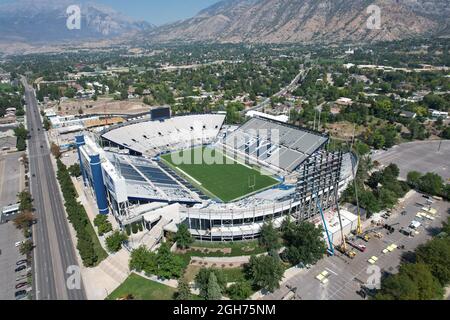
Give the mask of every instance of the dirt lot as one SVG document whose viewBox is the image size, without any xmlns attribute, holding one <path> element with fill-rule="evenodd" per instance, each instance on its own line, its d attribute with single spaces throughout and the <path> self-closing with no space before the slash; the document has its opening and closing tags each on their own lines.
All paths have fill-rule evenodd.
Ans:
<svg viewBox="0 0 450 320">
<path fill-rule="evenodd" d="M 139 100 L 119 101 L 107 98 L 99 98 L 98 101 L 88 100 L 71 100 L 61 103 L 60 107 L 60 111 L 61 115 L 78 115 L 80 107 L 82 109 L 84 114 L 102 114 L 106 112 L 108 114 L 137 114 L 147 112 L 151 108 Z"/>
<path fill-rule="evenodd" d="M 352 123 L 347 122 L 343 121 L 344 122 L 340 122 L 327 124 L 327 129 L 329 130 L 333 137 L 339 138 L 342 139 L 351 139 L 353 135 L 353 133 L 354 127 Z M 361 126 L 357 126 L 355 132 L 355 136 L 357 136 L 364 132 L 365 127 Z"/>
</svg>

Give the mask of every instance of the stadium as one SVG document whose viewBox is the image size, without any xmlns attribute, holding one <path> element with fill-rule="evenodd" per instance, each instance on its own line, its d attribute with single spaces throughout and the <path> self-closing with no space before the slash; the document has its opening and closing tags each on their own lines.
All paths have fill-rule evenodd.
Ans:
<svg viewBox="0 0 450 320">
<path fill-rule="evenodd" d="M 350 153 L 328 152 L 326 148 L 330 141 L 327 135 L 256 115 L 239 126 L 225 124 L 226 116 L 222 114 L 192 114 L 172 117 L 169 108 L 159 108 L 152 111 L 149 117 L 109 127 L 97 135 L 87 133 L 76 137 L 79 160 L 85 186 L 95 197 L 100 215 L 112 213 L 122 227 L 135 222 L 143 222 L 152 240 L 150 246 L 166 232 L 175 232 L 180 224 L 186 224 L 194 238 L 205 241 L 236 241 L 256 238 L 264 222 L 270 220 L 278 227 L 287 216 L 298 221 L 318 217 L 320 207 L 325 210 L 333 208 L 340 194 L 352 179 L 352 168 L 358 160 Z"/>
</svg>

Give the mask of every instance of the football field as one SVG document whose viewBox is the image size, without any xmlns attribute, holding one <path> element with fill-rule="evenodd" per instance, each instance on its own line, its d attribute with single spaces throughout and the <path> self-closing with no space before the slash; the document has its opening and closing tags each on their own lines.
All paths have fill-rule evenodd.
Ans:
<svg viewBox="0 0 450 320">
<path fill-rule="evenodd" d="M 225 202 L 229 202 L 238 199 L 254 192 L 268 188 L 279 183 L 279 181 L 267 175 L 262 175 L 260 171 L 239 163 L 232 159 L 223 155 L 220 151 L 205 147 L 201 148 L 195 148 L 162 156 L 163 160 L 192 183 L 204 191 L 208 195 L 219 199 Z"/>
</svg>

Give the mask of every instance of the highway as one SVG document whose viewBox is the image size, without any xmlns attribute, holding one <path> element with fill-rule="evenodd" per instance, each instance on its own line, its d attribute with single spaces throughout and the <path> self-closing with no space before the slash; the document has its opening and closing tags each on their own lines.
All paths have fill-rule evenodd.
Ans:
<svg viewBox="0 0 450 320">
<path fill-rule="evenodd" d="M 257 105 L 253 107 L 246 109 L 241 112 L 246 113 L 250 111 L 257 111 L 269 105 L 270 105 L 272 97 L 273 98 L 280 97 L 285 95 L 289 92 L 291 92 L 296 89 L 299 83 L 299 82 L 303 82 L 310 70 L 311 69 L 302 69 L 291 82 L 291 83 L 272 96 L 266 99 Z"/>
<path fill-rule="evenodd" d="M 35 247 L 34 254 L 34 280 L 35 300 L 85 300 L 86 297 L 82 283 L 80 289 L 68 289 L 66 282 L 71 275 L 67 273 L 68 266 L 78 266 L 75 249 L 69 232 L 69 228 L 62 200 L 51 160 L 50 151 L 42 124 L 35 94 L 33 88 L 27 84 L 26 79 L 22 77 L 22 82 L 25 88 L 25 98 L 27 106 L 27 127 L 31 136 L 27 143 L 28 147 L 30 165 L 31 189 L 37 221 L 33 229 Z"/>
</svg>

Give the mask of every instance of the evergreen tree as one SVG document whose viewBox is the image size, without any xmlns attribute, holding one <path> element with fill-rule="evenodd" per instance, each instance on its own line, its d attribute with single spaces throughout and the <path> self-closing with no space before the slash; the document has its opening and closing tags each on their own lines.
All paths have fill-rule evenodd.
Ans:
<svg viewBox="0 0 450 320">
<path fill-rule="evenodd" d="M 208 284 L 207 296 L 207 300 L 221 300 L 222 296 L 221 289 L 219 284 L 214 272 L 211 272 L 209 277 Z"/>
<path fill-rule="evenodd" d="M 175 299 L 178 300 L 189 300 L 191 296 L 190 288 L 189 285 L 185 279 L 183 278 L 184 279 L 180 279 L 178 283 L 178 289 L 175 295 Z"/>
</svg>

